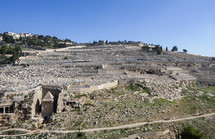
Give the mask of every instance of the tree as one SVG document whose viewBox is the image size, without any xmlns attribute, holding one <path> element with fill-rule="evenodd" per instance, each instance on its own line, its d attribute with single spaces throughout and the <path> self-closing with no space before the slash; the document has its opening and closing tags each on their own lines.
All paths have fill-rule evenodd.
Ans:
<svg viewBox="0 0 215 139">
<path fill-rule="evenodd" d="M 104 45 L 105 42 L 103 40 L 99 40 L 98 44 L 99 42 L 99 45 Z"/>
<path fill-rule="evenodd" d="M 14 50 L 13 54 L 11 58 L 11 62 L 14 64 L 17 59 L 19 59 L 19 58 L 22 54 L 22 52 L 21 47 L 17 46 L 19 47 L 15 47 L 15 52 Z"/>
<path fill-rule="evenodd" d="M 162 50 L 162 47 L 160 45 L 156 45 L 154 49 L 156 51 L 158 55 L 161 54 Z"/>
<path fill-rule="evenodd" d="M 44 35 L 40 35 L 39 34 L 38 39 L 44 39 Z"/>
<path fill-rule="evenodd" d="M 14 64 L 17 59 L 19 58 L 17 53 L 16 52 L 12 55 L 11 60 L 11 62 Z"/>
<path fill-rule="evenodd" d="M 7 46 L 7 54 L 13 54 L 15 50 L 15 49 L 9 46 L 8 48 Z"/>
<path fill-rule="evenodd" d="M 108 44 L 108 40 L 106 40 L 105 44 Z"/>
<path fill-rule="evenodd" d="M 202 132 L 201 131 L 201 130 L 193 128 L 192 126 L 187 126 L 189 127 L 185 127 L 181 133 L 181 138 L 184 139 L 203 139 L 204 137 Z"/>
<path fill-rule="evenodd" d="M 53 43 L 57 43 L 58 42 L 58 38 L 54 36 L 53 38 L 52 36 L 52 39 Z M 67 39 L 64 40 L 67 41 Z"/>
<path fill-rule="evenodd" d="M 178 51 L 178 50 L 177 46 L 174 46 L 171 51 Z"/>
<path fill-rule="evenodd" d="M 20 46 L 16 46 L 15 48 L 15 52 L 17 52 L 19 57 L 22 55 L 22 50 Z"/>
<path fill-rule="evenodd" d="M 187 50 L 185 49 L 183 49 L 183 52 L 187 53 Z"/>
<path fill-rule="evenodd" d="M 70 39 L 66 38 L 65 41 L 66 42 L 72 42 Z"/>
<path fill-rule="evenodd" d="M 47 45 L 51 45 L 49 43 L 50 40 L 51 42 L 51 36 L 47 35 L 44 37 L 44 41 Z"/>
<path fill-rule="evenodd" d="M 97 41 L 93 41 L 93 45 L 97 45 L 99 43 Z"/>
<path fill-rule="evenodd" d="M 149 52 L 150 49 L 149 46 L 143 46 L 142 49 L 144 52 Z"/>
<path fill-rule="evenodd" d="M 1 53 L 4 57 L 7 52 L 8 48 L 6 45 L 2 45 L 4 46 L 1 46 L 0 51 L 0 55 Z"/>
<path fill-rule="evenodd" d="M 12 36 L 10 36 L 5 33 L 3 33 L 3 41 L 5 41 L 7 43 L 15 43 L 15 41 Z"/>
<path fill-rule="evenodd" d="M 65 48 L 66 47 L 66 43 L 58 43 L 54 44 L 54 46 L 55 50 L 57 48 Z"/>
</svg>

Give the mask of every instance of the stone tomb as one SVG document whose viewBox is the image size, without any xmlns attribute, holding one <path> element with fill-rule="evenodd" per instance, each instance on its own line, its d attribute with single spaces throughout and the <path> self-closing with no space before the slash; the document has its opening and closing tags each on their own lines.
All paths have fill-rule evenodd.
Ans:
<svg viewBox="0 0 215 139">
<path fill-rule="evenodd" d="M 54 111 L 53 107 L 54 97 L 50 92 L 47 92 L 45 96 L 42 100 L 42 118 L 43 116 L 45 121 L 48 120 Z"/>
<path fill-rule="evenodd" d="M 59 86 L 43 85 L 42 88 L 42 90 L 38 90 L 38 92 L 34 95 L 32 107 L 32 117 L 33 119 L 37 118 L 41 118 L 41 117 L 45 120 L 43 121 L 48 121 L 51 117 L 53 113 L 61 112 L 64 108 L 65 107 L 64 103 L 65 98 L 64 97 L 65 93 L 68 95 L 65 95 L 69 97 L 68 92 L 60 87 Z M 59 95 L 62 94 L 64 95 Z"/>
</svg>

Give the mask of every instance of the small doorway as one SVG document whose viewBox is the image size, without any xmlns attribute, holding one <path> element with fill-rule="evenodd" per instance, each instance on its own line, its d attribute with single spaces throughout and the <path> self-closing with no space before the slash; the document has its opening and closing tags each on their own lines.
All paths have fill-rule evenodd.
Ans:
<svg viewBox="0 0 215 139">
<path fill-rule="evenodd" d="M 4 108 L 0 108 L 0 113 L 4 113 Z"/>
<path fill-rule="evenodd" d="M 48 116 L 45 116 L 44 119 L 44 121 L 47 121 L 48 120 Z"/>
</svg>

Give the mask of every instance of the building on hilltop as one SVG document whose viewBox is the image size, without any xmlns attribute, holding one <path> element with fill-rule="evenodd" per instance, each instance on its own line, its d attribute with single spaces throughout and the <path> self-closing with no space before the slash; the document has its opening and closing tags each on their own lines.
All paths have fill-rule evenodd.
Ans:
<svg viewBox="0 0 215 139">
<path fill-rule="evenodd" d="M 0 41 L 3 41 L 3 36 L 0 36 Z"/>
<path fill-rule="evenodd" d="M 25 38 L 35 36 L 33 34 L 27 33 L 17 33 L 9 32 L 5 32 L 5 34 L 6 34 L 13 37 L 13 39 L 19 39 L 21 37 Z"/>
<path fill-rule="evenodd" d="M 29 33 L 19 33 L 20 37 L 26 37 L 24 38 L 28 37 L 32 37 L 33 35 Z"/>
<path fill-rule="evenodd" d="M 5 32 L 5 34 L 6 34 L 13 37 L 13 39 L 19 39 L 20 37 L 20 35 L 16 33 L 10 32 Z"/>
</svg>

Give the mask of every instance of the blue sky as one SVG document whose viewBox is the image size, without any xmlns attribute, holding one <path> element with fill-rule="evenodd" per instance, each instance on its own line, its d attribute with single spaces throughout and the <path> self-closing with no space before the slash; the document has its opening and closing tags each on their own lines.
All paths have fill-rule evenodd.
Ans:
<svg viewBox="0 0 215 139">
<path fill-rule="evenodd" d="M 79 42 L 91 42 L 94 40 L 108 40 L 112 41 L 125 40 L 129 40 L 140 41 L 148 43 L 160 44 L 164 47 L 172 48 L 174 45 L 178 46 L 180 51 L 185 48 L 190 53 L 211 56 L 215 56 L 215 0 L 2 0 L 0 4 L 1 5 L 0 12 L 0 32 L 4 32 L 9 31 L 18 33 L 22 32 L 55 36 L 62 38 L 69 38 L 72 40 Z"/>
</svg>

